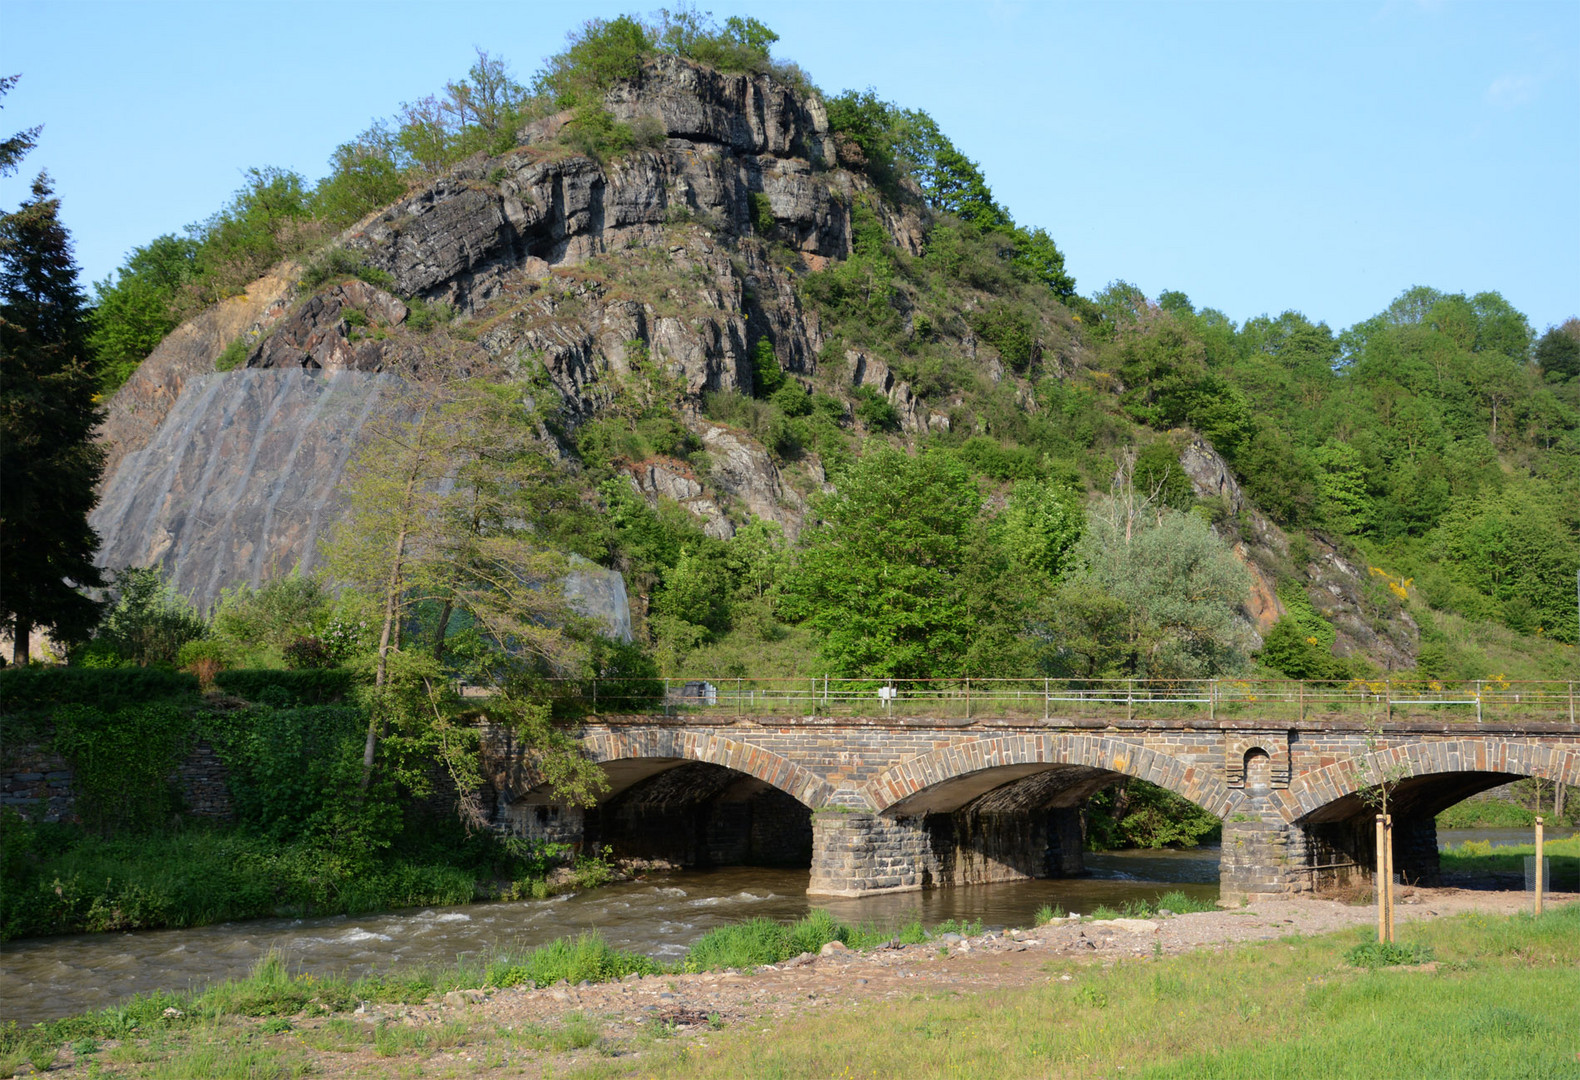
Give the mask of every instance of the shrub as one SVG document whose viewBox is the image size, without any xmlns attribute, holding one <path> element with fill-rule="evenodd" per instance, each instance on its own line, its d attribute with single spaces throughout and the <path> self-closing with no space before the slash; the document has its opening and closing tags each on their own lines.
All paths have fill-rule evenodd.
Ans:
<svg viewBox="0 0 1580 1080">
<path fill-rule="evenodd" d="M 248 701 L 258 702 L 269 688 L 276 688 L 284 693 L 287 701 L 308 704 L 326 704 L 343 699 L 351 690 L 352 673 L 342 669 L 279 670 L 275 669 L 239 669 L 217 673 L 215 682 L 224 691 Z"/>
<path fill-rule="evenodd" d="M 285 646 L 284 653 L 288 669 L 323 669 L 335 666 L 336 660 L 329 645 L 317 636 L 302 636 Z"/>
<path fill-rule="evenodd" d="M 199 689 L 198 680 L 190 674 L 162 668 L 125 668 L 97 669 L 30 667 L 0 668 L 0 709 L 9 714 L 27 711 L 50 711 L 61 706 L 78 705 L 102 709 L 160 701 L 195 697 Z"/>
<path fill-rule="evenodd" d="M 251 349 L 244 334 L 232 340 L 215 359 L 215 371 L 220 372 L 229 372 L 244 365 Z"/>
<path fill-rule="evenodd" d="M 753 192 L 749 196 L 751 222 L 754 230 L 759 236 L 766 237 L 771 235 L 777 223 L 769 197 L 765 193 Z"/>
<path fill-rule="evenodd" d="M 898 430 L 900 423 L 899 415 L 892 403 L 869 386 L 863 386 L 856 389 L 857 404 L 855 410 L 857 416 L 869 430 L 890 432 Z"/>
<path fill-rule="evenodd" d="M 1038 323 L 1036 316 L 1026 309 L 1002 302 L 994 302 L 985 311 L 972 315 L 971 322 L 973 329 L 988 343 L 997 349 L 1005 363 L 1016 372 L 1023 372 L 1037 356 L 1040 350 L 1037 339 Z"/>
<path fill-rule="evenodd" d="M 381 288 L 390 289 L 394 287 L 395 281 L 391 274 L 369 265 L 361 255 L 342 247 L 331 247 L 307 264 L 301 279 L 301 286 L 310 290 L 336 278 L 354 277 Z"/>
<path fill-rule="evenodd" d="M 190 672 L 198 678 L 203 690 L 212 689 L 215 675 L 230 661 L 229 649 L 221 642 L 214 639 L 201 639 L 184 644 L 178 654 L 177 663 L 181 670 Z"/>
</svg>

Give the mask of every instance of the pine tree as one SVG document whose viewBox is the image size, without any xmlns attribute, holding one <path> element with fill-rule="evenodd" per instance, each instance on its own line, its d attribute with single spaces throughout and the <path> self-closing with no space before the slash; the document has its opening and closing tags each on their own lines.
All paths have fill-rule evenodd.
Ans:
<svg viewBox="0 0 1580 1080">
<path fill-rule="evenodd" d="M 15 212 L 0 217 L 0 614 L 12 627 L 15 662 L 27 663 L 32 632 L 43 628 L 65 641 L 85 637 L 97 620 L 101 605 L 79 590 L 105 584 L 92 560 L 100 541 L 86 520 L 97 499 L 95 487 L 104 467 L 104 453 L 92 436 L 103 415 L 95 404 L 96 377 L 88 360 L 86 302 L 78 283 L 69 234 L 58 218 L 59 205 L 46 174 L 41 173 L 32 186 L 32 197 Z"/>
</svg>

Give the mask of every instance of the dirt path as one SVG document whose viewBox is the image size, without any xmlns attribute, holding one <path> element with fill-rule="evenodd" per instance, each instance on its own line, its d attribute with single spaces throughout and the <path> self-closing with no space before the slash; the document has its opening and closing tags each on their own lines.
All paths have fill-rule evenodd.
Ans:
<svg viewBox="0 0 1580 1080">
<path fill-rule="evenodd" d="M 269 1042 L 310 1055 L 314 1075 L 332 1077 L 388 1076 L 397 1059 L 403 1066 L 418 1060 L 441 1075 L 541 1075 L 592 1064 L 614 1047 L 621 1058 L 636 1059 L 659 1039 L 705 1040 L 713 1030 L 751 1024 L 765 1027 L 785 1018 L 871 1002 L 947 992 L 966 993 L 1027 986 L 1047 980 L 1050 960 L 1105 962 L 1128 957 L 1176 954 L 1292 935 L 1316 935 L 1375 922 L 1375 908 L 1331 900 L 1301 899 L 1257 902 L 1241 908 L 1147 919 L 1084 922 L 1074 917 L 1031 930 L 985 933 L 962 939 L 952 935 L 924 944 L 851 952 L 838 945 L 755 971 L 630 977 L 618 983 L 462 991 L 419 1005 L 364 1005 L 350 1018 L 299 1018 Z M 1395 919 L 1402 923 L 1473 911 L 1502 915 L 1528 909 L 1529 897 L 1524 893 L 1410 888 L 1401 890 Z M 396 1058 L 380 1056 L 367 1033 L 382 1028 L 433 1033 L 425 1046 L 405 1048 Z M 1574 894 L 1557 894 L 1553 905 L 1580 900 Z"/>
</svg>

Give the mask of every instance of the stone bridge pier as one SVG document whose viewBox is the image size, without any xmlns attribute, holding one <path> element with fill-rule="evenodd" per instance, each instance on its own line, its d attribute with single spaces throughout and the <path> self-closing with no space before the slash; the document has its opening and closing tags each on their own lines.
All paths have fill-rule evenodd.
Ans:
<svg viewBox="0 0 1580 1080">
<path fill-rule="evenodd" d="M 1350 721 L 1277 728 L 1243 720 L 1145 721 L 877 720 L 765 717 L 602 717 L 581 727 L 582 746 L 610 780 L 600 804 L 584 810 L 567 807 L 539 785 L 502 732 L 484 740 L 496 826 L 519 834 L 699 866 L 737 864 L 810 866 L 808 893 L 836 898 L 1083 874 L 1081 805 L 1090 795 L 1128 778 L 1156 783 L 1222 820 L 1221 899 L 1301 893 L 1369 873 L 1374 863 L 1374 808 L 1365 797 L 1379 775 L 1389 777 L 1397 870 L 1406 881 L 1433 884 L 1439 876 L 1434 816 L 1465 797 L 1526 775 L 1580 785 L 1580 726 L 1543 720 L 1514 725 L 1400 723 L 1378 729 Z"/>
</svg>

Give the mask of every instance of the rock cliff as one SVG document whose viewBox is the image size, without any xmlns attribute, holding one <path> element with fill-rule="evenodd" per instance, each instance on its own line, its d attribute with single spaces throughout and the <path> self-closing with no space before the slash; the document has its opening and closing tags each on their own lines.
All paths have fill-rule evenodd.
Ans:
<svg viewBox="0 0 1580 1080">
<path fill-rule="evenodd" d="M 569 429 L 608 406 L 634 363 L 651 358 L 680 381 L 687 395 L 684 417 L 713 464 L 703 477 L 685 463 L 657 459 L 631 467 L 631 484 L 647 498 L 672 497 L 696 515 L 711 535 L 726 537 L 750 513 L 798 533 L 807 503 L 753 438 L 704 419 L 696 405 L 706 391 L 752 391 L 751 345 L 768 339 L 785 371 L 811 376 L 823 344 L 816 319 L 801 309 L 793 283 L 797 268 L 849 254 L 852 205 L 870 190 L 864 176 L 838 168 L 822 104 L 764 76 L 722 74 L 670 56 L 646 61 L 638 77 L 610 92 L 606 106 L 616 118 L 657 134 L 651 145 L 607 161 L 568 150 L 557 136 L 568 117 L 550 117 L 522 129 L 519 147 L 501 156 L 472 158 L 364 222 L 341 240 L 386 286 L 345 279 L 303 291 L 298 267 L 287 267 L 182 326 L 148 359 L 112 402 L 103 434 L 111 456 L 94 524 L 103 538 L 101 565 L 162 565 L 182 592 L 206 607 L 227 587 L 314 565 L 317 542 L 338 514 L 337 487 L 364 423 L 389 402 L 391 382 L 418 360 L 420 335 L 406 331 L 414 305 L 457 317 L 466 334 L 510 372 L 544 374 Z M 919 253 L 924 224 L 916 210 L 882 210 L 899 244 Z M 625 637 L 624 589 L 590 584 Z M 215 358 L 238 337 L 247 344 L 244 370 L 216 374 Z M 885 373 L 882 386 L 913 426 L 908 388 Z"/>
</svg>

